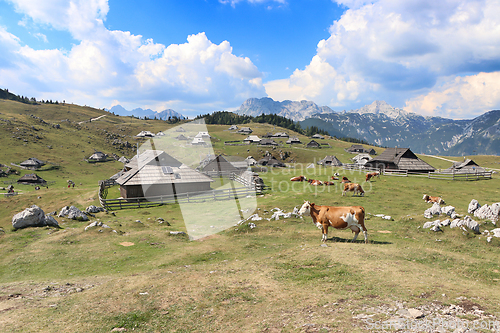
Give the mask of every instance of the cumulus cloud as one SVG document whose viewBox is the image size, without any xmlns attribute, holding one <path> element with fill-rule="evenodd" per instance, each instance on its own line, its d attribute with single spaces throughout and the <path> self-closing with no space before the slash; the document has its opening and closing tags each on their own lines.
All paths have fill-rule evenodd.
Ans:
<svg viewBox="0 0 500 333">
<path fill-rule="evenodd" d="M 498 83 L 500 80 L 500 72 L 492 73 L 481 73 L 474 75 L 450 78 L 435 88 L 429 93 L 412 98 L 406 104 L 405 110 L 426 115 L 460 118 L 469 118 L 477 116 L 500 106 L 500 87 Z"/>
<path fill-rule="evenodd" d="M 500 2 L 493 0 L 451 0 L 445 1 L 423 0 L 410 0 L 406 1 L 392 0 L 368 1 L 345 0 L 337 2 L 350 8 L 329 28 L 330 37 L 318 43 L 316 55 L 304 69 L 297 69 L 288 79 L 266 83 L 266 90 L 271 98 L 297 99 L 293 96 L 315 97 L 319 101 L 331 100 L 329 105 L 352 105 L 356 103 L 371 103 L 373 97 L 397 104 L 406 99 L 431 92 L 444 78 L 479 72 L 492 73 L 500 70 L 500 32 L 498 20 L 500 13 Z M 323 67 L 324 75 L 318 72 L 318 63 Z M 288 94 L 284 87 L 292 87 Z M 463 98 L 464 103 L 471 99 Z"/>
<path fill-rule="evenodd" d="M 18 90 L 41 99 L 55 99 L 54 92 L 62 99 L 82 104 L 103 103 L 96 107 L 109 106 L 117 100 L 132 107 L 148 105 L 158 110 L 155 106 L 187 105 L 194 110 L 209 112 L 205 108 L 233 106 L 246 98 L 265 95 L 261 73 L 249 58 L 234 55 L 229 42 L 223 41 L 218 45 L 211 42 L 203 32 L 187 37 L 187 43 L 166 46 L 126 31 L 108 30 L 103 23 L 109 8 L 106 0 L 76 0 L 72 1 L 54 0 L 41 1 L 23 0 L 13 0 L 16 10 L 23 13 L 36 24 L 47 25 L 70 32 L 77 41 L 69 50 L 36 50 L 25 45 L 15 36 L 0 27 L 0 85 L 6 86 L 12 91 Z"/>
</svg>

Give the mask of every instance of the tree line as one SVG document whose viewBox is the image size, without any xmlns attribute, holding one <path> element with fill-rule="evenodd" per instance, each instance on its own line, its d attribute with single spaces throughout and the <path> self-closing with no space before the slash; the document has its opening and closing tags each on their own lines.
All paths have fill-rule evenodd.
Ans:
<svg viewBox="0 0 500 333">
<path fill-rule="evenodd" d="M 0 89 L 0 99 L 12 100 L 26 104 L 28 104 L 37 105 L 41 103 L 44 104 L 59 104 L 59 103 L 56 99 L 55 103 L 52 99 L 48 100 L 45 100 L 37 101 L 35 97 L 27 98 L 29 97 L 25 96 L 16 95 L 12 93 L 7 89 Z M 65 101 L 63 101 L 64 105 Z"/>
<path fill-rule="evenodd" d="M 239 124 L 247 124 L 251 122 L 258 123 L 266 123 L 288 129 L 307 136 L 311 136 L 315 134 L 330 135 L 327 131 L 320 129 L 315 126 L 309 126 L 303 129 L 299 123 L 282 116 L 274 114 L 262 114 L 256 117 L 245 115 L 240 115 L 227 111 L 217 111 L 211 114 L 200 115 L 195 118 L 198 119 L 204 118 L 206 124 L 230 125 Z"/>
</svg>

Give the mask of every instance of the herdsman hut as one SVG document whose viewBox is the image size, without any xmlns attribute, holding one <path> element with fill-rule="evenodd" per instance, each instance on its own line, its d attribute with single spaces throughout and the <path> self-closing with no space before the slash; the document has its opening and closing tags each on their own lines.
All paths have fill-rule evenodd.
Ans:
<svg viewBox="0 0 500 333">
<path fill-rule="evenodd" d="M 410 173 L 425 173 L 435 171 L 435 168 L 417 157 L 409 148 L 388 148 L 378 156 L 365 163 L 365 167 L 377 168 L 381 170 L 396 170 L 407 171 Z"/>
<path fill-rule="evenodd" d="M 477 163 L 470 159 L 464 159 L 464 161 L 462 162 L 456 162 L 449 168 L 444 170 L 444 172 L 451 173 L 481 173 L 486 172 L 486 168 L 480 167 Z"/>
<path fill-rule="evenodd" d="M 317 164 L 325 166 L 342 166 L 342 162 L 340 162 L 336 156 L 332 155 L 326 155 L 325 158 L 317 162 Z"/>
<path fill-rule="evenodd" d="M 19 164 L 23 167 L 31 169 L 37 169 L 41 167 L 46 164 L 44 162 L 39 160 L 36 158 L 30 158 Z"/>
<path fill-rule="evenodd" d="M 306 147 L 309 148 L 321 148 L 319 143 L 314 140 L 312 140 L 308 143 L 307 143 Z"/>
<path fill-rule="evenodd" d="M 245 162 L 240 163 L 236 162 L 231 162 L 222 155 L 213 156 L 215 155 L 210 155 L 200 163 L 199 170 L 203 173 L 208 175 L 212 177 L 221 176 L 228 176 L 232 173 L 236 174 L 240 174 L 247 170 L 247 163 Z"/>
<path fill-rule="evenodd" d="M 107 156 L 105 153 L 96 151 L 88 159 L 89 162 L 103 162 L 107 161 Z"/>
<path fill-rule="evenodd" d="M 17 183 L 24 184 L 46 184 L 46 181 L 35 173 L 30 173 L 32 174 L 27 174 L 23 176 L 19 179 L 18 178 Z"/>
<path fill-rule="evenodd" d="M 123 198 L 133 198 L 148 197 L 209 191 L 211 182 L 214 182 L 211 178 L 196 171 L 187 166 L 163 151 L 155 150 L 147 150 L 138 156 L 134 156 L 128 164 L 124 166 L 124 172 L 116 181 L 120 186 L 120 193 Z"/>
</svg>

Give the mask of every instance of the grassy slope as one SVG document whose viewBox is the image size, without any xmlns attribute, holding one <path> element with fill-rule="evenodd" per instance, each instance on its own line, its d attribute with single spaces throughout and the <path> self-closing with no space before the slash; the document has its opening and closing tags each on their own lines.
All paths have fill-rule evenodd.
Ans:
<svg viewBox="0 0 500 333">
<path fill-rule="evenodd" d="M 313 226 L 309 218 L 272 221 L 257 221 L 254 229 L 242 225 L 200 241 L 191 242 L 184 236 L 170 236 L 169 231 L 185 230 L 180 209 L 175 205 L 139 210 L 119 210 L 115 215 L 99 213 L 97 217 L 120 233 L 95 228 L 85 232 L 86 223 L 58 219 L 63 229 L 39 228 L 11 231 L 10 217 L 35 202 L 48 213 L 71 203 L 83 208 L 96 201 L 96 182 L 113 174 L 121 167 L 120 163 L 89 164 L 81 160 L 95 149 L 123 155 L 104 140 L 103 130 L 130 136 L 144 129 L 156 132 L 170 127 L 163 122 L 106 116 L 99 121 L 83 124 L 80 130 L 59 120 L 67 118 L 64 107 L 51 106 L 46 110 L 36 109 L 37 115 L 46 121 L 61 123 L 61 130 L 46 128 L 25 115 L 27 106 L 12 102 L 1 102 L 0 118 L 16 118 L 15 127 L 41 127 L 44 138 L 38 143 L 12 139 L 11 130 L 0 124 L 1 163 L 19 162 L 32 156 L 58 164 L 59 168 L 41 172 L 42 177 L 56 182 L 49 190 L 33 191 L 32 187 L 20 187 L 25 194 L 8 199 L 0 197 L 0 254 L 0 325 L 8 331 L 81 332 L 108 332 L 115 326 L 146 332 L 169 331 L 304 331 L 311 327 L 348 332 L 364 329 L 363 322 L 351 317 L 362 312 L 367 306 L 394 305 L 395 301 L 406 301 L 408 307 L 437 302 L 456 305 L 458 296 L 468 297 L 491 314 L 499 315 L 500 294 L 499 239 L 487 243 L 484 237 L 446 228 L 444 233 L 436 234 L 420 227 L 425 222 L 422 213 L 429 206 L 421 200 L 422 194 L 440 195 L 463 215 L 471 199 L 475 197 L 482 204 L 500 201 L 500 180 L 496 174 L 493 180 L 467 183 L 414 178 L 384 177 L 364 186 L 367 197 L 341 196 L 339 186 L 313 188 L 301 183 L 291 183 L 287 180 L 298 173 L 325 180 L 336 170 L 356 181 L 363 182 L 363 174 L 322 167 L 306 169 L 307 164 L 332 153 L 345 163 L 351 156 L 342 150 L 351 143 L 329 140 L 333 148 L 321 149 L 276 148 L 293 153 L 291 157 L 300 163 L 292 168 L 261 174 L 271 189 L 262 197 L 258 197 L 259 216 L 270 217 L 270 209 L 277 207 L 290 211 L 305 200 L 332 205 L 363 205 L 368 213 L 392 215 L 390 221 L 367 215 L 370 244 L 346 242 L 353 236 L 350 231 L 331 231 L 327 247 L 320 247 L 320 231 Z M 227 126 L 209 125 L 208 129 L 219 141 L 214 141 L 214 151 L 244 157 L 250 154 L 257 158 L 267 149 L 259 147 L 225 147 L 222 142 L 245 137 L 226 131 Z M 105 113 L 94 109 L 70 106 L 70 119 L 82 121 Z M 496 167 L 500 159 L 492 156 L 473 158 L 481 165 Z M 258 136 L 275 129 L 267 124 L 250 124 Z M 428 157 L 422 158 L 437 168 L 448 168 L 449 162 Z M 64 186 L 68 177 L 81 184 L 72 190 Z M 489 222 L 481 221 L 483 230 L 495 227 Z M 156 222 L 157 216 L 168 220 L 170 226 Z M 122 242 L 132 242 L 134 246 L 121 246 Z M 53 149 L 45 151 L 43 145 L 52 145 Z M 387 319 L 382 314 L 374 319 Z"/>
</svg>

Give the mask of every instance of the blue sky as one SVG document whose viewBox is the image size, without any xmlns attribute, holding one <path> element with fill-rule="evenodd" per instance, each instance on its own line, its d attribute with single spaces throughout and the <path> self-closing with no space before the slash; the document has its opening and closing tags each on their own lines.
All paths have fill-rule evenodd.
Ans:
<svg viewBox="0 0 500 333">
<path fill-rule="evenodd" d="M 498 0 L 380 0 L 376 1 L 352 0 L 186 0 L 182 1 L 76 0 L 0 0 L 0 86 L 17 94 L 44 99 L 62 100 L 100 108 L 109 108 L 118 104 L 128 109 L 139 107 L 160 111 L 169 108 L 189 116 L 220 110 L 235 110 L 248 98 L 270 97 L 276 100 L 310 100 L 338 111 L 358 108 L 377 100 L 384 100 L 393 106 L 421 114 L 454 118 L 471 118 L 493 109 L 500 109 L 500 4 Z"/>
</svg>

